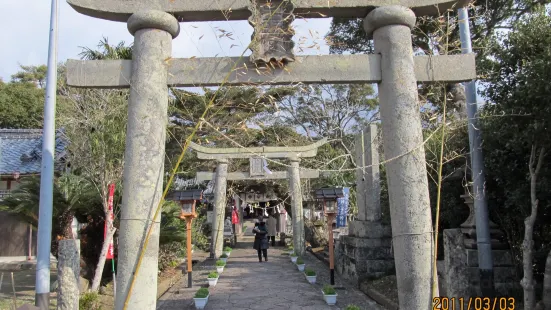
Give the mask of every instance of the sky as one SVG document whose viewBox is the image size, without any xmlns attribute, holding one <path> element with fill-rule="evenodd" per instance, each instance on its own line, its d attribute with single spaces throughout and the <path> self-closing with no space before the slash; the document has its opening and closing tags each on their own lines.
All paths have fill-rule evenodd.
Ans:
<svg viewBox="0 0 551 310">
<path fill-rule="evenodd" d="M 0 14 L 0 27 L 5 30 L 0 33 L 0 39 L 2 43 L 0 50 L 0 78 L 7 82 L 11 80 L 11 75 L 19 71 L 19 65 L 38 65 L 47 63 L 49 34 L 50 12 L 51 0 L 0 0 L 1 7 Z M 225 22 L 181 23 L 181 33 L 173 42 L 173 58 L 179 58 L 191 57 L 239 56 L 250 42 L 253 30 L 247 21 Z M 69 59 L 79 59 L 80 47 L 87 47 L 95 49 L 100 40 L 104 37 L 108 38 L 110 44 L 116 44 L 123 40 L 129 45 L 133 40 L 126 27 L 126 23 L 107 21 L 93 18 L 77 13 L 63 0 L 59 0 L 59 22 L 58 62 L 63 62 Z M 329 49 L 323 39 L 330 26 L 330 19 L 311 19 L 309 20 L 296 20 L 294 24 L 296 33 L 293 41 L 305 50 L 296 54 L 315 55 L 329 53 Z M 218 39 L 219 32 L 216 27 L 233 33 L 232 40 L 226 37 Z"/>
</svg>

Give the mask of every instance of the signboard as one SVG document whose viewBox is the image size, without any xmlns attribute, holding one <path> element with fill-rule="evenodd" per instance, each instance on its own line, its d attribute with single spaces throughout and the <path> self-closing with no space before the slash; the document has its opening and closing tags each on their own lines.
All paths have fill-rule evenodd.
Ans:
<svg viewBox="0 0 551 310">
<path fill-rule="evenodd" d="M 214 211 L 207 211 L 207 223 L 213 223 Z"/>
<path fill-rule="evenodd" d="M 260 157 L 251 157 L 250 160 L 250 176 L 264 176 L 265 174 L 265 172 L 263 168 L 263 159 Z"/>
<path fill-rule="evenodd" d="M 349 198 L 350 188 L 343 188 L 344 197 L 340 198 L 337 199 L 337 206 L 338 210 L 337 217 L 337 222 L 336 224 L 337 228 L 346 226 L 346 222 L 349 206 Z"/>
<path fill-rule="evenodd" d="M 115 184 L 110 184 L 108 190 L 109 190 L 108 195 L 108 215 L 110 219 L 111 223 L 113 223 L 114 219 L 113 208 L 113 202 L 114 196 Z M 107 254 L 106 259 L 114 259 L 114 249 L 113 240 L 111 240 L 108 250 Z M 105 221 L 104 230 L 104 240 L 106 239 L 108 227 L 107 229 L 107 221 Z"/>
</svg>

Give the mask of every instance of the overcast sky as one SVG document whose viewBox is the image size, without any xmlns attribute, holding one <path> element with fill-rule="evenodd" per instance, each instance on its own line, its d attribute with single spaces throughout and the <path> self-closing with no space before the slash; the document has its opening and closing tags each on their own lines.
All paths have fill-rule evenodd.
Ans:
<svg viewBox="0 0 551 310">
<path fill-rule="evenodd" d="M 46 64 L 47 60 L 50 13 L 50 0 L 0 0 L 1 5 L 0 14 L 0 26 L 3 30 L 0 34 L 0 77 L 5 81 L 9 81 L 12 75 L 18 71 L 19 64 L 26 65 L 35 65 Z M 236 56 L 240 55 L 249 43 L 253 30 L 247 21 L 233 22 L 181 23 L 181 33 L 173 42 L 173 57 L 191 57 Z M 63 62 L 69 59 L 78 59 L 82 46 L 95 48 L 102 37 L 107 37 L 112 45 L 122 40 L 130 44 L 134 39 L 128 32 L 125 23 L 106 21 L 93 18 L 82 15 L 73 10 L 64 0 L 59 0 L 59 33 L 58 62 Z M 330 25 L 330 19 L 315 19 L 311 20 L 298 20 L 294 22 L 296 33 L 294 41 L 305 50 L 297 54 L 328 54 L 328 47 L 324 42 L 323 37 L 328 32 Z M 228 38 L 218 38 L 219 33 L 216 27 L 233 33 L 232 40 Z"/>
</svg>

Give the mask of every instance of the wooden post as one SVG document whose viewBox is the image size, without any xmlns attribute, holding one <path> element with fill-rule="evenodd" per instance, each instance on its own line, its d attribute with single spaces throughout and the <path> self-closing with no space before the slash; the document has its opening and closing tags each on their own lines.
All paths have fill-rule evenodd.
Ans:
<svg viewBox="0 0 551 310">
<path fill-rule="evenodd" d="M 330 275 L 330 284 L 333 285 L 335 284 L 334 277 L 334 242 L 333 237 L 332 226 L 335 215 L 336 214 L 328 214 L 327 217 L 327 222 L 329 237 L 329 245 Z"/>
<path fill-rule="evenodd" d="M 191 239 L 192 217 L 186 217 L 187 231 L 187 246 L 186 244 L 187 250 L 187 262 L 188 282 L 188 288 L 192 288 L 192 244 Z"/>
</svg>

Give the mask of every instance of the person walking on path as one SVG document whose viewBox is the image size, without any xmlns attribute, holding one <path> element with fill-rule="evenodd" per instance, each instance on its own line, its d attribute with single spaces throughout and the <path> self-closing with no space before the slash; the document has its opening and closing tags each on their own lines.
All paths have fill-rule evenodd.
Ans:
<svg viewBox="0 0 551 310">
<path fill-rule="evenodd" d="M 273 212 L 270 212 L 267 222 L 268 230 L 268 239 L 272 240 L 271 241 L 271 246 L 275 246 L 275 240 L 277 232 L 277 219 L 274 217 Z"/>
<path fill-rule="evenodd" d="M 267 236 L 268 232 L 267 230 L 266 223 L 262 221 L 258 221 L 258 226 L 254 225 L 256 226 L 253 228 L 253 233 L 255 233 L 255 238 L 253 248 L 257 250 L 259 261 L 260 262 L 262 262 L 262 255 L 264 256 L 264 260 L 267 262 L 268 261 L 267 256 L 267 250 L 269 246 L 269 244 Z"/>
</svg>

